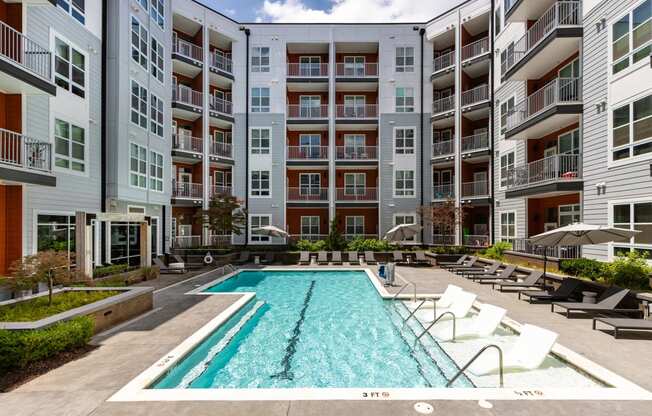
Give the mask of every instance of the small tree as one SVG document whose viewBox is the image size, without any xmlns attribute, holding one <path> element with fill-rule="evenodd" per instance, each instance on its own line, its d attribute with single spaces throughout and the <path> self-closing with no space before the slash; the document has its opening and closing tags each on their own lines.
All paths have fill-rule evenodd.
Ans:
<svg viewBox="0 0 652 416">
<path fill-rule="evenodd" d="M 71 270 L 69 257 L 67 252 L 50 250 L 40 252 L 14 261 L 11 267 L 11 277 L 7 280 L 15 290 L 21 290 L 32 289 L 42 282 L 47 284 L 48 288 L 48 305 L 52 304 L 53 289 L 55 285 L 64 284 L 76 279 L 76 272 Z"/>
<path fill-rule="evenodd" d="M 421 217 L 424 225 L 431 224 L 433 229 L 438 231 L 443 234 L 454 234 L 457 225 L 462 226 L 465 215 L 464 208 L 456 206 L 454 200 L 449 199 L 444 202 L 431 205 L 422 206 L 417 209 L 418 213 Z"/>
<path fill-rule="evenodd" d="M 226 235 L 230 234 L 241 235 L 246 226 L 247 215 L 246 210 L 238 199 L 232 195 L 216 193 L 210 200 L 208 209 L 198 212 L 195 216 L 196 221 L 208 226 L 209 230 L 218 235 Z"/>
<path fill-rule="evenodd" d="M 327 249 L 330 250 L 340 250 L 344 248 L 347 244 L 346 240 L 342 234 L 338 229 L 337 225 L 338 221 L 338 217 L 335 217 L 330 224 L 330 228 L 329 233 L 325 240 Z"/>
</svg>

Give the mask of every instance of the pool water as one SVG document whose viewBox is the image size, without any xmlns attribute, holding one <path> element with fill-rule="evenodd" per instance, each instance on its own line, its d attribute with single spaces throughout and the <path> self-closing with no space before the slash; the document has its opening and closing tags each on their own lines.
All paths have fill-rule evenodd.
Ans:
<svg viewBox="0 0 652 416">
<path fill-rule="evenodd" d="M 424 328 L 416 321 L 403 325 L 398 302 L 382 300 L 364 271 L 243 271 L 206 291 L 211 293 L 256 292 L 256 297 L 223 325 L 210 335 L 150 387 L 157 388 L 343 388 L 382 387 L 388 388 L 443 387 L 458 370 L 457 366 L 428 334 L 412 349 L 416 336 Z M 474 387 L 467 378 L 460 376 L 454 387 Z"/>
</svg>

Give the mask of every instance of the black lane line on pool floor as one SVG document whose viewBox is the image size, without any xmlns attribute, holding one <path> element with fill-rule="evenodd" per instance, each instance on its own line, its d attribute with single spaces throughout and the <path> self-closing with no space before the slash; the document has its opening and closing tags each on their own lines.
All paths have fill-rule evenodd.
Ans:
<svg viewBox="0 0 652 416">
<path fill-rule="evenodd" d="M 298 342 L 301 331 L 301 327 L 305 318 L 305 314 L 311 299 L 316 281 L 313 279 L 306 294 L 301 312 L 293 330 L 293 334 L 288 343 L 285 356 L 281 362 L 283 369 L 282 371 L 271 376 L 271 378 L 279 378 L 287 380 L 293 380 L 293 374 L 291 371 L 291 361 L 296 351 L 296 345 Z"/>
</svg>

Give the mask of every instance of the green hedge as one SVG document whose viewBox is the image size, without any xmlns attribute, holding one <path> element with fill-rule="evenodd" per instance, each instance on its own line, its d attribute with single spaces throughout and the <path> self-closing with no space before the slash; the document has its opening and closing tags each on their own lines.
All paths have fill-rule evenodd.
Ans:
<svg viewBox="0 0 652 416">
<path fill-rule="evenodd" d="M 92 336 L 94 323 L 91 317 L 83 316 L 51 326 L 45 329 L 20 331 L 16 330 L 0 330 L 0 372 L 15 368 L 21 368 L 27 365 L 53 356 L 59 353 L 86 345 Z"/>
<path fill-rule="evenodd" d="M 99 267 L 95 268 L 93 272 L 93 277 L 98 278 L 116 274 L 123 273 L 129 269 L 129 264 L 114 264 L 116 265 L 111 265 Z"/>
<path fill-rule="evenodd" d="M 394 248 L 388 241 L 384 240 L 372 239 L 356 238 L 348 243 L 347 250 L 352 251 L 388 251 Z"/>
<path fill-rule="evenodd" d="M 323 240 L 314 241 L 305 240 L 301 240 L 296 243 L 296 249 L 300 251 L 309 251 L 314 252 L 324 250 L 326 250 L 326 242 Z"/>
<path fill-rule="evenodd" d="M 468 249 L 466 247 L 462 246 L 436 246 L 431 249 L 432 252 L 436 254 L 466 254 L 468 253 Z"/>
<path fill-rule="evenodd" d="M 594 281 L 605 277 L 605 275 L 609 272 L 608 268 L 608 264 L 596 260 L 583 258 L 577 259 L 562 260 L 559 267 L 560 271 L 569 275 L 574 276 L 587 278 Z"/>
</svg>

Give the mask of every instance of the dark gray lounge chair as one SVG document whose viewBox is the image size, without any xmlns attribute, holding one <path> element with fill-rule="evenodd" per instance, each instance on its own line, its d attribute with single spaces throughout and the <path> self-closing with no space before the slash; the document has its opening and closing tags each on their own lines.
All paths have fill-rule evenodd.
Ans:
<svg viewBox="0 0 652 416">
<path fill-rule="evenodd" d="M 399 251 L 394 251 L 392 252 L 393 262 L 398 263 L 404 263 L 405 260 L 404 259 L 403 253 Z"/>
<path fill-rule="evenodd" d="M 468 278 L 474 281 L 480 281 L 481 283 L 488 282 L 494 284 L 501 281 L 512 280 L 514 279 L 513 275 L 516 269 L 516 265 L 507 265 L 499 274 L 495 275 L 491 275 L 487 274 L 483 275 L 472 275 Z"/>
<path fill-rule="evenodd" d="M 160 271 L 160 273 L 165 274 L 170 274 L 177 273 L 175 274 L 185 273 L 185 266 L 184 262 L 180 263 L 184 267 L 176 268 L 171 268 L 167 265 L 164 264 L 162 260 L 156 257 L 152 259 L 153 265 L 154 265 L 159 267 Z"/>
<path fill-rule="evenodd" d="M 467 268 L 469 269 L 463 268 L 459 268 L 455 270 L 456 273 L 467 277 L 474 274 L 479 275 L 496 275 L 499 268 L 502 264 L 500 261 L 493 261 L 489 267 Z"/>
<path fill-rule="evenodd" d="M 241 251 L 238 259 L 233 262 L 236 264 L 244 264 L 250 261 L 250 252 L 248 251 Z"/>
<path fill-rule="evenodd" d="M 193 262 L 189 260 L 188 261 L 184 261 L 179 255 L 175 254 L 171 255 L 171 256 L 175 263 L 184 263 L 186 269 L 194 270 L 203 268 L 206 265 L 202 262 Z"/>
<path fill-rule="evenodd" d="M 334 265 L 341 265 L 342 263 L 342 259 L 341 252 L 339 251 L 333 251 L 331 255 L 331 260 Z"/>
<path fill-rule="evenodd" d="M 453 262 L 443 262 L 437 261 L 437 265 L 441 267 L 442 268 L 446 268 L 447 266 L 456 265 L 463 265 L 466 260 L 467 260 L 468 256 L 469 255 L 462 255 L 457 261 Z"/>
<path fill-rule="evenodd" d="M 551 311 L 554 312 L 555 305 L 556 306 L 566 310 L 566 318 L 570 317 L 570 313 L 574 311 L 581 311 L 590 314 L 602 313 L 627 314 L 633 314 L 641 316 L 643 312 L 639 309 L 625 308 L 618 308 L 618 306 L 631 290 L 612 286 L 605 291 L 599 299 L 597 303 L 593 304 L 578 302 L 555 302 L 551 303 Z"/>
<path fill-rule="evenodd" d="M 533 270 L 530 274 L 525 277 L 522 281 L 508 282 L 502 282 L 492 284 L 492 289 L 497 285 L 500 292 L 504 291 L 502 290 L 506 288 L 516 290 L 526 290 L 536 286 L 537 282 L 543 277 L 543 271 Z"/>
<path fill-rule="evenodd" d="M 360 263 L 360 261 L 359 256 L 357 251 L 348 251 L 347 254 L 349 264 L 354 265 L 352 264 L 359 265 Z"/>
<path fill-rule="evenodd" d="M 366 263 L 369 264 L 376 264 L 377 262 L 375 258 L 374 253 L 371 251 L 365 251 L 364 254 L 364 258 Z"/>
<path fill-rule="evenodd" d="M 414 264 L 417 265 L 424 265 L 431 266 L 432 264 L 430 260 L 425 254 L 425 252 L 421 251 L 416 251 L 415 253 L 415 257 Z"/>
<path fill-rule="evenodd" d="M 596 330 L 596 323 L 600 322 L 613 327 L 614 332 L 613 333 L 614 338 L 619 338 L 619 331 L 624 330 L 649 331 L 652 331 L 652 321 L 650 320 L 629 318 L 617 318 L 599 317 L 595 317 L 593 320 L 593 329 Z"/>
<path fill-rule="evenodd" d="M 523 296 L 527 297 L 528 302 L 531 303 L 534 301 L 542 302 L 557 301 L 568 301 L 573 294 L 580 288 L 582 283 L 579 279 L 567 278 L 563 280 L 558 288 L 554 290 L 542 291 L 519 291 L 518 296 L 520 300 L 522 295 Z"/>
<path fill-rule="evenodd" d="M 473 267 L 477 267 L 478 257 L 476 256 L 471 256 L 466 262 L 460 265 L 456 264 L 450 265 L 446 267 L 445 268 L 450 271 L 453 272 L 458 269 L 468 269 Z"/>
<path fill-rule="evenodd" d="M 326 251 L 319 251 L 318 254 L 317 259 L 317 263 L 321 265 L 326 264 L 328 264 L 328 256 Z"/>
<path fill-rule="evenodd" d="M 264 258 L 261 260 L 262 264 L 271 264 L 274 262 L 275 258 L 274 253 L 272 252 L 267 252 L 266 254 L 265 252 Z"/>
<path fill-rule="evenodd" d="M 310 256 L 309 252 L 305 251 L 301 251 L 300 253 L 300 257 L 298 263 L 301 265 L 309 265 L 310 263 Z"/>
</svg>

